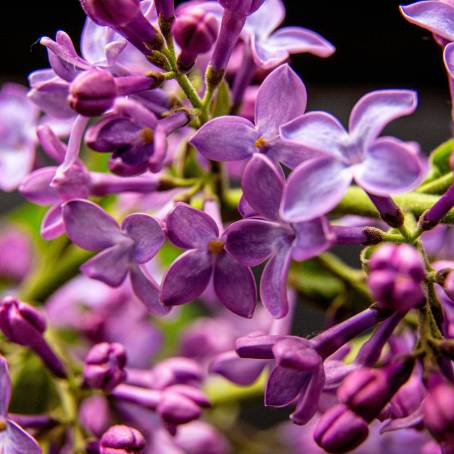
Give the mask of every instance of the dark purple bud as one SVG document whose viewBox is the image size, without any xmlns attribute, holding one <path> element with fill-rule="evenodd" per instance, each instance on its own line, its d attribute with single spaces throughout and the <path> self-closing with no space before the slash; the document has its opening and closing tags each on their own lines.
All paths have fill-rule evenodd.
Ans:
<svg viewBox="0 0 454 454">
<path fill-rule="evenodd" d="M 433 229 L 436 225 L 440 223 L 443 218 L 451 209 L 454 205 L 454 183 L 440 198 L 431 208 L 422 215 L 418 222 L 418 226 L 421 230 L 425 231 Z"/>
<path fill-rule="evenodd" d="M 224 8 L 234 12 L 235 14 L 242 15 L 249 15 L 251 14 L 261 7 L 265 0 L 219 0 L 219 2 Z"/>
<path fill-rule="evenodd" d="M 368 425 L 366 421 L 356 414 L 343 404 L 339 404 L 329 409 L 320 419 L 314 431 L 314 439 L 322 448 L 331 453 L 341 453 L 349 451 L 360 445 L 368 437 Z"/>
<path fill-rule="evenodd" d="M 422 404 L 422 409 L 424 417 L 424 423 L 435 439 L 443 445 L 454 446 L 454 385 L 446 383 L 441 383 L 432 388 Z"/>
<path fill-rule="evenodd" d="M 84 378 L 87 385 L 93 388 L 98 388 L 108 392 L 112 391 L 115 387 L 125 381 L 126 377 L 126 373 L 125 368 L 127 360 L 126 352 L 123 346 L 117 343 L 101 343 L 96 345 L 90 350 L 85 359 Z"/>
<path fill-rule="evenodd" d="M 443 268 L 437 272 L 436 277 L 436 282 L 442 286 L 446 294 L 450 299 L 454 301 L 454 270 L 450 268 Z"/>
<path fill-rule="evenodd" d="M 404 216 L 401 210 L 390 197 L 382 197 L 378 196 L 368 193 L 369 197 L 376 207 L 380 214 L 380 216 L 386 223 L 392 227 L 397 228 L 401 227 L 404 222 Z"/>
<path fill-rule="evenodd" d="M 208 52 L 216 41 L 218 30 L 218 24 L 217 20 L 213 14 L 206 12 L 201 8 L 189 8 L 178 16 L 173 27 L 173 34 L 177 43 L 181 47 L 181 52 L 178 59 L 178 65 L 182 70 L 187 71 L 192 68 L 198 55 Z"/>
<path fill-rule="evenodd" d="M 425 272 L 423 260 L 416 250 L 411 246 L 404 244 L 399 245 L 389 244 L 385 244 L 378 249 L 372 256 L 369 263 L 370 272 L 368 282 L 368 284 L 379 307 L 392 310 L 403 313 L 420 304 L 424 301 L 424 293 L 421 284 L 425 277 Z"/>
<path fill-rule="evenodd" d="M 143 435 L 136 429 L 123 425 L 115 425 L 108 429 L 103 435 L 100 441 L 100 454 L 138 454 L 143 452 L 146 444 Z"/>
<path fill-rule="evenodd" d="M 380 369 L 361 368 L 354 371 L 343 381 L 337 392 L 337 396 L 340 402 L 346 405 L 357 414 L 361 416 L 367 421 L 371 421 L 380 414 L 381 411 L 398 390 L 409 378 L 413 369 L 414 363 L 413 359 L 400 362 L 395 362 L 387 366 Z"/>
<path fill-rule="evenodd" d="M 98 69 L 92 69 L 82 73 L 71 83 L 69 91 L 68 101 L 72 109 L 82 115 L 89 117 L 101 115 L 113 106 L 117 93 L 117 89 L 114 78 L 109 71 Z"/>
<path fill-rule="evenodd" d="M 43 335 L 46 328 L 46 323 L 44 318 L 39 311 L 32 307 L 19 301 L 12 297 L 5 297 L 0 305 L 0 329 L 9 341 L 25 346 L 29 348 L 39 355 L 51 372 L 60 377 L 66 377 L 66 373 L 62 364 L 45 340 Z"/>
<path fill-rule="evenodd" d="M 174 8 L 174 0 L 155 0 L 155 6 L 159 17 L 160 16 L 166 20 L 170 20 L 174 17 L 175 13 Z"/>
</svg>

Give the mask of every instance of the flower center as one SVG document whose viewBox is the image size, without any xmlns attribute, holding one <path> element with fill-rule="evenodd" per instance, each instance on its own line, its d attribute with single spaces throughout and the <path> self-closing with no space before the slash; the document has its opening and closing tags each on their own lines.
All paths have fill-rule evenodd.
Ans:
<svg viewBox="0 0 454 454">
<path fill-rule="evenodd" d="M 0 421 L 0 431 L 2 431 L 6 430 L 7 426 L 6 420 L 3 418 L 1 418 Z"/>
<path fill-rule="evenodd" d="M 148 145 L 153 143 L 154 135 L 153 130 L 150 128 L 146 127 L 142 129 L 139 134 L 143 142 Z"/>
<path fill-rule="evenodd" d="M 213 254 L 219 254 L 223 252 L 224 250 L 224 246 L 225 242 L 222 240 L 217 239 L 215 240 L 210 240 L 208 243 L 208 251 Z"/>
<path fill-rule="evenodd" d="M 255 141 L 255 146 L 259 149 L 261 149 L 265 147 L 266 145 L 266 141 L 264 137 L 262 136 Z"/>
</svg>

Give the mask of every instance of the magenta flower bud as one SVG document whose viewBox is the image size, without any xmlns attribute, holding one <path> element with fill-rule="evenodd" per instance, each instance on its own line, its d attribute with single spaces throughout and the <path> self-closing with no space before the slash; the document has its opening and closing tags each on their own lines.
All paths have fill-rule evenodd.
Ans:
<svg viewBox="0 0 454 454">
<path fill-rule="evenodd" d="M 424 417 L 424 424 L 438 442 L 446 446 L 454 447 L 454 387 L 452 384 L 442 383 L 434 387 L 430 392 L 422 404 L 422 409 Z"/>
<path fill-rule="evenodd" d="M 232 11 L 236 14 L 241 15 L 249 15 L 251 14 L 261 7 L 265 0 L 219 0 L 219 2 L 224 8 Z"/>
<path fill-rule="evenodd" d="M 90 350 L 85 359 L 84 378 L 87 385 L 93 388 L 98 388 L 108 392 L 112 391 L 115 387 L 125 381 L 126 377 L 126 373 L 125 368 L 127 360 L 126 352 L 124 348 L 121 344 L 115 343 L 110 344 L 105 342 L 96 345 Z"/>
<path fill-rule="evenodd" d="M 342 404 L 339 404 L 329 409 L 320 419 L 314 431 L 314 438 L 318 445 L 330 453 L 340 453 L 352 450 L 361 444 L 368 437 L 368 426 L 366 421 Z"/>
<path fill-rule="evenodd" d="M 138 454 L 143 453 L 146 445 L 144 436 L 136 429 L 123 425 L 116 425 L 109 428 L 103 435 L 100 441 L 100 454 Z"/>
<path fill-rule="evenodd" d="M 201 8 L 188 8 L 177 18 L 173 27 L 173 34 L 177 43 L 181 47 L 181 52 L 178 59 L 178 65 L 182 70 L 187 71 L 192 68 L 198 55 L 208 52 L 216 41 L 218 30 L 218 24 L 217 20 L 213 14 L 206 12 Z"/>
<path fill-rule="evenodd" d="M 59 377 L 66 377 L 64 366 L 47 343 L 43 335 L 46 328 L 46 321 L 39 311 L 32 307 L 19 301 L 12 297 L 5 297 L 0 305 L 0 329 L 8 340 L 31 349 L 40 357 L 52 373 Z"/>
<path fill-rule="evenodd" d="M 68 101 L 72 109 L 84 116 L 90 117 L 100 115 L 112 107 L 117 95 L 117 89 L 114 78 L 109 71 L 97 69 L 93 69 L 81 73 L 70 85 Z"/>
<path fill-rule="evenodd" d="M 403 313 L 422 303 L 424 299 L 424 295 L 421 284 L 425 277 L 425 273 L 423 260 L 414 248 L 405 244 L 399 245 L 389 244 L 385 244 L 378 249 L 372 256 L 369 264 L 370 270 L 368 284 L 376 301 L 380 307 Z"/>
<path fill-rule="evenodd" d="M 381 369 L 362 368 L 354 371 L 348 375 L 339 388 L 337 392 L 337 396 L 340 402 L 345 404 L 353 411 L 367 421 L 371 421 L 380 414 L 381 411 L 397 391 L 409 378 L 413 369 L 414 363 L 413 359 L 406 361 L 393 363 Z"/>
</svg>

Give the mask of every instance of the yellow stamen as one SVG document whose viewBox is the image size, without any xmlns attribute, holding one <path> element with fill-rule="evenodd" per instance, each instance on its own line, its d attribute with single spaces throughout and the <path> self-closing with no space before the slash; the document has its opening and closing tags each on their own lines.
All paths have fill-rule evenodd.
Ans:
<svg viewBox="0 0 454 454">
<path fill-rule="evenodd" d="M 0 418 L 0 431 L 2 431 L 6 430 L 7 426 L 6 420 L 2 418 L 1 420 Z"/>
<path fill-rule="evenodd" d="M 142 140 L 145 144 L 153 144 L 154 134 L 151 128 L 145 127 L 140 132 L 140 136 Z"/>
<path fill-rule="evenodd" d="M 259 149 L 263 148 L 266 144 L 266 141 L 264 137 L 262 136 L 255 141 L 255 146 Z"/>
<path fill-rule="evenodd" d="M 224 241 L 220 240 L 210 240 L 208 244 L 208 251 L 213 254 L 219 254 L 223 252 L 224 250 Z"/>
</svg>

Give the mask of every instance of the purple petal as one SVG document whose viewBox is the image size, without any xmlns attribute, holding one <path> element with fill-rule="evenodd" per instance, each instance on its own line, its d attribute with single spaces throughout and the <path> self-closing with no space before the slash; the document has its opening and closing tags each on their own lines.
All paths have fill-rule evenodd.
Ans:
<svg viewBox="0 0 454 454">
<path fill-rule="evenodd" d="M 43 205 L 49 205 L 54 204 L 60 201 L 60 198 L 55 190 L 49 186 L 56 173 L 57 167 L 44 167 L 33 172 L 25 178 L 19 188 L 19 190 L 26 199 L 36 204 Z"/>
<path fill-rule="evenodd" d="M 0 416 L 4 417 L 7 415 L 11 394 L 11 380 L 9 374 L 8 365 L 5 359 L 0 356 L 0 412 Z"/>
<path fill-rule="evenodd" d="M 448 71 L 451 78 L 451 83 L 454 87 L 454 43 L 450 43 L 445 47 L 444 54 L 444 60 L 447 71 Z"/>
<path fill-rule="evenodd" d="M 93 251 L 97 251 L 111 247 L 117 242 L 125 239 L 116 221 L 102 209 L 95 204 L 91 202 L 83 200 L 72 200 L 63 205 L 63 214 L 66 230 L 70 239 L 81 248 Z"/>
<path fill-rule="evenodd" d="M 267 0 L 259 9 L 247 18 L 245 26 L 245 30 L 252 35 L 257 35 L 265 37 L 269 36 L 271 32 L 277 28 L 284 20 L 285 16 L 285 8 L 281 0 Z"/>
<path fill-rule="evenodd" d="M 340 144 L 346 141 L 348 136 L 344 128 L 337 119 L 325 112 L 310 112 L 282 126 L 280 130 L 282 138 L 296 142 L 304 149 L 308 152 L 312 152 L 315 158 L 321 153 L 343 157 L 343 152 Z"/>
<path fill-rule="evenodd" d="M 42 454 L 42 450 L 36 441 L 26 432 L 11 420 L 7 420 L 6 429 L 0 432 L 0 452 L 6 454 Z"/>
<path fill-rule="evenodd" d="M 421 1 L 405 6 L 400 7 L 402 13 L 406 19 L 410 22 L 426 29 L 433 33 L 441 36 L 449 41 L 454 41 L 454 8 L 450 3 L 438 0 L 439 1 Z"/>
<path fill-rule="evenodd" d="M 247 318 L 251 318 L 256 307 L 257 295 L 254 276 L 249 268 L 239 263 L 228 253 L 219 254 L 214 269 L 213 281 L 215 292 L 220 301 L 227 309 L 240 316 Z"/>
<path fill-rule="evenodd" d="M 335 238 L 334 234 L 331 231 L 329 224 L 325 218 L 318 218 L 313 220 L 299 223 L 292 225 L 296 232 L 296 238 L 293 244 L 292 251 L 292 258 L 295 260 L 302 261 L 318 255 L 330 248 Z"/>
<path fill-rule="evenodd" d="M 161 301 L 165 304 L 171 306 L 184 304 L 200 296 L 207 287 L 211 277 L 212 271 L 212 259 L 210 254 L 195 250 L 191 250 L 186 252 L 176 259 L 167 271 L 163 279 L 161 294 Z"/>
<path fill-rule="evenodd" d="M 165 221 L 168 238 L 177 246 L 185 249 L 206 248 L 209 241 L 218 238 L 219 234 L 218 228 L 214 220 L 208 215 L 202 211 L 191 207 L 183 203 L 178 203 L 174 209 L 168 214 Z"/>
<path fill-rule="evenodd" d="M 296 223 L 313 219 L 321 216 L 328 212 L 337 205 L 344 195 L 352 180 L 352 170 L 340 162 L 332 158 L 319 158 L 302 163 L 292 172 L 287 182 L 284 193 L 281 209 L 281 215 L 286 221 Z"/>
<path fill-rule="evenodd" d="M 164 315 L 168 313 L 170 309 L 161 304 L 160 299 L 160 290 L 158 285 L 148 273 L 144 267 L 132 266 L 130 272 L 131 285 L 136 296 L 143 302 L 150 313 L 154 315 Z"/>
<path fill-rule="evenodd" d="M 283 407 L 288 405 L 294 401 L 300 392 L 304 383 L 310 378 L 311 374 L 301 372 L 280 367 L 275 367 L 270 374 L 266 387 L 265 396 L 265 405 L 275 407 Z"/>
<path fill-rule="evenodd" d="M 279 220 L 279 211 L 284 185 L 284 179 L 282 175 L 271 161 L 262 154 L 255 154 L 245 168 L 242 178 L 242 187 L 244 196 L 251 207 L 260 215 L 271 220 Z"/>
<path fill-rule="evenodd" d="M 161 247 L 165 239 L 164 234 L 160 225 L 155 219 L 148 215 L 139 213 L 135 213 L 126 217 L 122 224 L 122 229 L 125 230 L 129 237 L 133 239 L 135 244 L 134 249 L 134 256 L 137 263 L 146 263 L 154 257 Z"/>
<path fill-rule="evenodd" d="M 57 204 L 49 209 L 45 215 L 42 221 L 40 231 L 42 238 L 48 241 L 56 238 L 61 235 L 65 232 L 65 226 L 63 216 L 63 210 L 61 204 Z"/>
<path fill-rule="evenodd" d="M 303 146 L 294 141 L 280 138 L 275 138 L 268 146 L 266 150 L 266 156 L 270 158 L 274 162 L 280 162 L 290 169 L 293 169 L 303 162 L 314 157 L 314 151 L 309 151 Z"/>
<path fill-rule="evenodd" d="M 25 144 L 13 147 L 6 144 L 0 144 L 0 189 L 7 191 L 12 191 L 17 188 L 32 169 L 35 158 L 35 147 L 33 143 L 25 143 Z"/>
<path fill-rule="evenodd" d="M 387 196 L 391 194 L 408 191 L 415 187 L 421 182 L 424 175 L 425 167 L 420 157 L 414 152 L 413 148 L 396 139 L 388 137 L 384 137 L 377 140 L 370 146 L 363 162 L 354 171 L 354 177 L 358 184 L 370 193 L 380 196 Z"/>
<path fill-rule="evenodd" d="M 236 384 L 243 386 L 247 386 L 253 384 L 258 378 L 263 371 L 268 362 L 265 360 L 239 358 L 235 351 L 229 351 L 217 356 L 210 365 L 210 373 L 215 373 L 222 376 Z"/>
<path fill-rule="evenodd" d="M 416 428 L 420 426 L 423 422 L 423 416 L 420 406 L 416 411 L 405 417 L 401 418 L 391 419 L 384 423 L 380 430 L 381 435 L 383 433 L 390 432 L 398 430 Z"/>
<path fill-rule="evenodd" d="M 273 347 L 279 341 L 287 338 L 287 336 L 275 335 L 251 334 L 250 335 L 238 338 L 235 343 L 236 351 L 241 358 L 272 359 L 274 358 Z"/>
<path fill-rule="evenodd" d="M 259 134 L 250 121 L 244 118 L 236 116 L 223 116 L 212 120 L 207 123 L 200 129 L 196 133 L 189 142 L 205 157 L 215 161 L 235 161 L 247 159 L 257 150 L 255 142 L 259 138 Z"/>
<path fill-rule="evenodd" d="M 279 127 L 293 119 L 303 114 L 306 108 L 307 100 L 307 94 L 306 89 L 303 83 L 296 73 L 286 64 L 278 67 L 270 74 L 269 74 L 260 87 L 257 95 L 255 116 L 256 124 L 261 134 L 267 137 L 274 137 L 279 135 Z"/>
<path fill-rule="evenodd" d="M 312 372 L 317 370 L 320 368 L 322 360 L 320 356 L 312 346 L 310 342 L 305 339 L 290 336 L 281 340 L 277 341 L 273 347 L 273 353 L 278 366 L 303 372 Z"/>
<path fill-rule="evenodd" d="M 351 113 L 349 121 L 349 128 L 351 136 L 354 140 L 358 140 L 366 146 L 378 136 L 388 123 L 402 116 L 408 115 L 415 111 L 417 104 L 417 96 L 416 92 L 408 90 L 382 90 L 372 92 L 362 97 L 355 105 Z"/>
<path fill-rule="evenodd" d="M 117 287 L 122 284 L 130 268 L 131 258 L 133 251 L 131 245 L 120 243 L 101 252 L 83 264 L 80 269 L 87 276 L 93 279 L 99 280 L 112 287 Z"/>
<path fill-rule="evenodd" d="M 289 309 L 287 297 L 287 280 L 289 267 L 291 259 L 291 255 L 289 247 L 281 247 L 268 262 L 265 267 L 262 274 L 260 284 L 260 295 L 263 304 L 274 318 L 281 318 L 287 315 Z"/>
<path fill-rule="evenodd" d="M 226 231 L 226 243 L 225 248 L 231 254 L 241 263 L 246 266 L 256 266 L 263 262 L 283 246 L 289 246 L 291 239 L 287 230 L 280 224 L 258 219 L 247 219 L 233 223 Z"/>
</svg>

